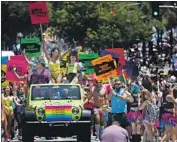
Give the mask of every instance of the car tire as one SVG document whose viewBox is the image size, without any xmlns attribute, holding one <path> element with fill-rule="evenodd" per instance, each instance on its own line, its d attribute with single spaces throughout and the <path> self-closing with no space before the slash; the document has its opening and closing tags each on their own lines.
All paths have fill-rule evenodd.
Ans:
<svg viewBox="0 0 177 142">
<path fill-rule="evenodd" d="M 31 132 L 26 130 L 22 130 L 22 142 L 34 142 L 34 137 L 35 136 L 31 135 Z"/>
<path fill-rule="evenodd" d="M 78 135 L 77 136 L 77 142 L 91 142 L 91 133 L 90 128 L 86 128 L 88 129 L 84 129 L 84 131 L 80 131 Z"/>
</svg>

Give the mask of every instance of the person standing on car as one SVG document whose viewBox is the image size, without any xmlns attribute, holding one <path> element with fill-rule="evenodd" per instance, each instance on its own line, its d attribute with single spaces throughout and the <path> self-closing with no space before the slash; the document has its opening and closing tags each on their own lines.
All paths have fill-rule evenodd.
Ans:
<svg viewBox="0 0 177 142">
<path fill-rule="evenodd" d="M 73 82 L 72 81 L 76 76 L 77 78 L 78 71 L 80 70 L 80 66 L 77 62 L 77 59 L 76 54 L 75 56 L 73 52 L 70 56 L 70 62 L 67 68 L 67 73 L 69 82 Z"/>
</svg>

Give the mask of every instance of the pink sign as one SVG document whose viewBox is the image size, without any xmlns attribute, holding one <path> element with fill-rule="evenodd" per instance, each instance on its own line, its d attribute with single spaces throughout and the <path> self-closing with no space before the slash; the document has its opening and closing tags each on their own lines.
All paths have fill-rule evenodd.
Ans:
<svg viewBox="0 0 177 142">
<path fill-rule="evenodd" d="M 14 73 L 13 68 L 16 68 L 16 71 L 19 76 L 22 76 L 26 74 L 27 72 L 27 64 L 25 62 L 13 60 L 9 60 L 7 63 L 6 74 L 6 80 L 13 81 L 19 81 L 17 77 L 16 77 Z"/>
<path fill-rule="evenodd" d="M 119 56 L 119 63 L 122 67 L 123 66 L 126 64 L 124 56 L 124 48 L 112 48 L 108 49 L 105 49 L 110 52 L 117 53 Z"/>
<path fill-rule="evenodd" d="M 30 14 L 32 24 L 36 24 L 49 23 L 49 17 L 48 13 L 47 2 L 37 2 L 33 3 L 29 3 L 28 6 Z"/>
<path fill-rule="evenodd" d="M 10 60 L 14 60 L 21 61 L 25 62 L 26 64 L 27 65 L 24 55 L 15 55 L 17 56 L 12 56 L 11 55 Z M 26 57 L 29 59 L 29 56 Z"/>
</svg>

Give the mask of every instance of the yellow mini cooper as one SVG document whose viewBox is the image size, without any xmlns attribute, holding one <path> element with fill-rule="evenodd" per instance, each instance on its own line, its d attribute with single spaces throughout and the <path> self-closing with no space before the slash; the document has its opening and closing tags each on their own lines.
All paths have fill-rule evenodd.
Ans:
<svg viewBox="0 0 177 142">
<path fill-rule="evenodd" d="M 81 86 L 77 84 L 38 84 L 34 85 L 31 85 L 30 90 L 27 101 L 27 106 L 24 113 L 21 116 L 23 121 L 22 142 L 33 142 L 33 136 L 56 137 L 58 136 L 63 137 L 69 137 L 77 135 L 77 141 L 90 142 L 91 136 L 90 131 L 91 115 L 91 111 L 83 109 L 83 97 L 82 93 Z"/>
</svg>

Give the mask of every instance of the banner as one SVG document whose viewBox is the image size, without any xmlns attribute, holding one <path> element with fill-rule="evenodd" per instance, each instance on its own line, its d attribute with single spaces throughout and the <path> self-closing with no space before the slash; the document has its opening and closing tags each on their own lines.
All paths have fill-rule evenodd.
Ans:
<svg viewBox="0 0 177 142">
<path fill-rule="evenodd" d="M 69 106 L 65 105 L 67 106 L 63 105 L 63 106 L 52 105 L 50 106 L 45 106 L 45 115 L 46 121 L 71 121 L 72 119 L 72 106 L 68 105 Z"/>
<path fill-rule="evenodd" d="M 1 83 L 2 87 L 5 87 L 9 85 L 9 81 L 6 80 L 6 67 L 8 67 L 4 64 L 2 64 L 1 67 Z"/>
<path fill-rule="evenodd" d="M 31 19 L 31 23 L 34 24 L 36 24 L 49 23 L 49 19 L 47 6 L 46 2 L 37 2 L 35 3 L 29 3 L 28 6 Z"/>
<path fill-rule="evenodd" d="M 124 49 L 122 48 L 109 48 L 111 49 L 107 49 L 105 50 L 113 53 L 117 53 L 119 56 L 119 65 L 117 66 L 124 66 L 126 62 L 124 56 Z"/>
<path fill-rule="evenodd" d="M 107 55 L 105 56 L 104 56 L 94 60 L 92 60 L 92 64 L 94 67 L 95 72 L 97 77 L 97 80 L 102 80 L 106 79 L 110 77 L 113 77 L 117 75 L 117 71 L 112 57 L 111 55 Z"/>
<path fill-rule="evenodd" d="M 21 47 L 23 51 L 25 48 L 25 54 L 29 55 L 31 57 L 37 57 L 41 56 L 41 47 L 40 38 L 25 38 L 21 39 Z"/>
<path fill-rule="evenodd" d="M 17 81 L 18 82 L 19 81 L 15 75 L 13 69 L 14 68 L 16 68 L 16 71 L 19 76 L 22 76 L 26 74 L 27 72 L 27 67 L 25 62 L 22 62 L 18 61 L 18 62 L 14 60 L 10 60 L 7 62 L 6 75 L 6 80 L 13 81 Z"/>
</svg>

